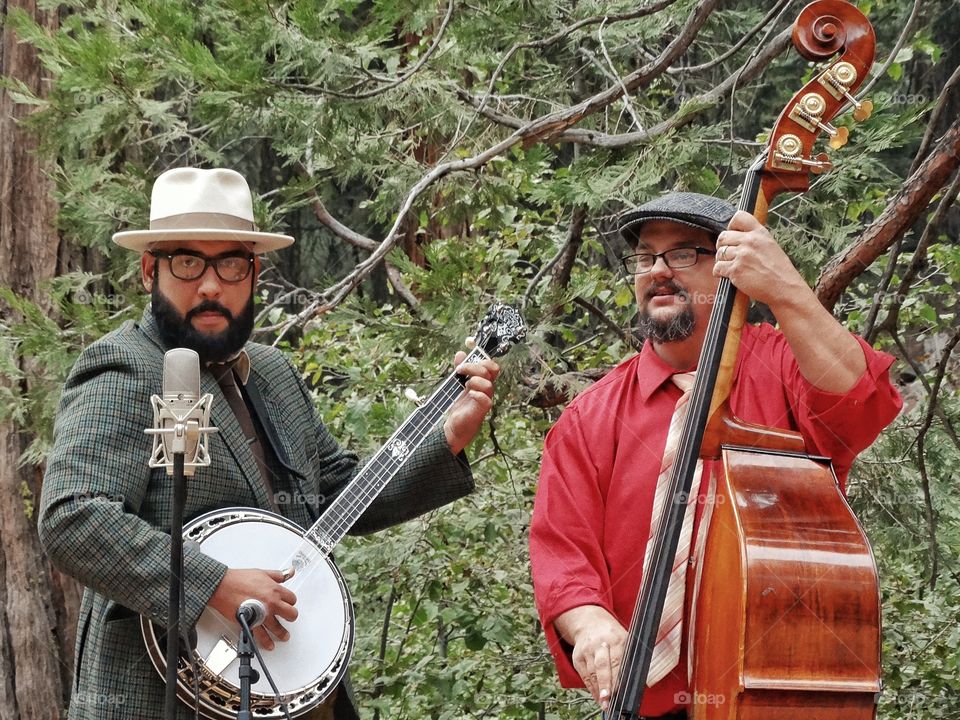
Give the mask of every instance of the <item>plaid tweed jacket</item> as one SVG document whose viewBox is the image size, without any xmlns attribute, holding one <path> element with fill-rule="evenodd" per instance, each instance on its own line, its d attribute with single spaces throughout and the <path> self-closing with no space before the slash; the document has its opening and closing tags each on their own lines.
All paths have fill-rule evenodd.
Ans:
<svg viewBox="0 0 960 720">
<path fill-rule="evenodd" d="M 75 654 L 75 679 L 69 713 L 71 720 L 144 720 L 163 717 L 164 683 L 149 661 L 139 628 L 139 614 L 164 626 L 167 612 L 172 485 L 163 468 L 148 468 L 152 439 L 143 432 L 153 422 L 149 396 L 161 390 L 164 350 L 149 307 L 139 325 L 129 322 L 88 347 L 79 358 L 65 384 L 55 426 L 55 438 L 42 489 L 38 528 L 43 547 L 57 566 L 86 586 L 81 606 Z M 304 490 L 321 498 L 334 498 L 358 470 L 357 456 L 342 450 L 319 420 L 301 378 L 280 351 L 262 344 L 246 343 L 253 375 L 261 392 L 269 417 L 290 461 L 309 481 Z M 239 505 L 270 509 L 270 500 L 239 424 L 211 373 L 201 372 L 201 392 L 213 394 L 212 423 L 221 430 L 210 438 L 211 464 L 188 479 L 186 521 L 214 509 Z M 407 520 L 471 492 L 473 479 L 463 456 L 453 457 L 439 428 L 435 428 L 424 445 L 361 518 L 351 532 L 369 532 Z M 181 616 L 185 627 L 194 625 L 227 569 L 192 546 L 184 549 L 185 606 Z M 300 498 L 293 480 L 284 472 L 270 478 L 276 498 Z M 302 526 L 310 526 L 309 514 L 301 502 L 278 502 L 280 512 Z M 337 701 L 337 719 L 355 716 L 353 708 L 343 699 Z M 177 719 L 195 717 L 192 709 L 180 703 Z"/>
</svg>

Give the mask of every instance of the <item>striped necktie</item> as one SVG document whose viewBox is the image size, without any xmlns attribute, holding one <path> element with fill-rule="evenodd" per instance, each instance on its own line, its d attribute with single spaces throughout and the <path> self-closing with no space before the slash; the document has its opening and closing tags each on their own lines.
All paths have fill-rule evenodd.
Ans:
<svg viewBox="0 0 960 720">
<path fill-rule="evenodd" d="M 682 631 L 687 566 L 690 555 L 692 530 L 696 503 L 702 478 L 703 462 L 698 458 L 684 514 L 680 537 L 669 580 L 667 593 L 658 629 L 647 679 L 647 686 L 653 686 L 669 673 L 679 662 Z M 694 382 L 694 373 L 674 374 L 671 379 L 683 392 L 676 404 L 669 428 L 656 487 L 650 533 L 644 559 L 644 577 L 648 575 L 655 538 L 658 531 L 669 489 L 672 471 Z"/>
</svg>

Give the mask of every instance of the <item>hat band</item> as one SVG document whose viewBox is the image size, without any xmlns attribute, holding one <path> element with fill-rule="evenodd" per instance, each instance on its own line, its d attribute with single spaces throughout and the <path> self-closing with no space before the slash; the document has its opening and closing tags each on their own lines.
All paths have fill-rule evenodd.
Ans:
<svg viewBox="0 0 960 720">
<path fill-rule="evenodd" d="M 255 231 L 254 222 L 232 215 L 223 213 L 190 212 L 150 220 L 150 230 L 177 230 L 216 229 L 240 231 Z"/>
</svg>

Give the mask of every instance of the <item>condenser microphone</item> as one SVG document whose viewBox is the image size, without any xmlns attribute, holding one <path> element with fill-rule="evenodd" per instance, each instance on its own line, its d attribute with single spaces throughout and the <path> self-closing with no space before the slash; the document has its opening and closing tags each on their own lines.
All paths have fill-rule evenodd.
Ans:
<svg viewBox="0 0 960 720">
<path fill-rule="evenodd" d="M 168 475 L 173 475 L 173 459 L 176 454 L 182 454 L 184 459 L 184 475 L 193 477 L 196 467 L 210 465 L 210 460 L 207 445 L 208 434 L 218 430 L 209 426 L 212 394 L 201 395 L 199 355 L 194 351 L 186 348 L 175 348 L 165 352 L 161 395 L 150 396 L 154 414 L 153 427 L 145 431 L 154 436 L 153 451 L 149 463 L 150 467 L 166 467 Z"/>
</svg>

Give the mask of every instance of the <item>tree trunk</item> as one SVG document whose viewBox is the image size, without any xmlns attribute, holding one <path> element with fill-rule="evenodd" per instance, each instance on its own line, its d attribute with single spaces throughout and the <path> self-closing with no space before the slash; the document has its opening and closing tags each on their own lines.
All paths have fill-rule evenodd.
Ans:
<svg viewBox="0 0 960 720">
<path fill-rule="evenodd" d="M 59 718 L 68 698 L 72 668 L 72 655 L 79 593 L 75 583 L 51 568 L 39 545 L 34 515 L 43 468 L 19 466 L 19 457 L 30 438 L 10 421 L 0 423 L 0 527 L 0 685 L 0 720 Z M 0 90 L 0 138 L 4 138 L 0 161 L 0 284 L 46 308 L 41 286 L 56 274 L 59 239 L 54 223 L 56 208 L 43 160 L 36 156 L 36 141 L 17 125 L 30 109 L 16 106 L 4 90 Z M 0 47 L 0 74 L 20 80 L 38 94 L 43 93 L 45 76 L 33 48 L 18 41 L 4 22 Z M 21 8 L 45 28 L 57 29 L 57 13 L 40 12 L 31 0 L 0 0 L 4 19 L 13 8 Z M 21 369 L 29 370 L 29 359 L 21 358 Z M 0 308 L 0 317 L 9 316 L 9 309 Z M 9 386 L 10 380 L 0 379 Z"/>
</svg>

